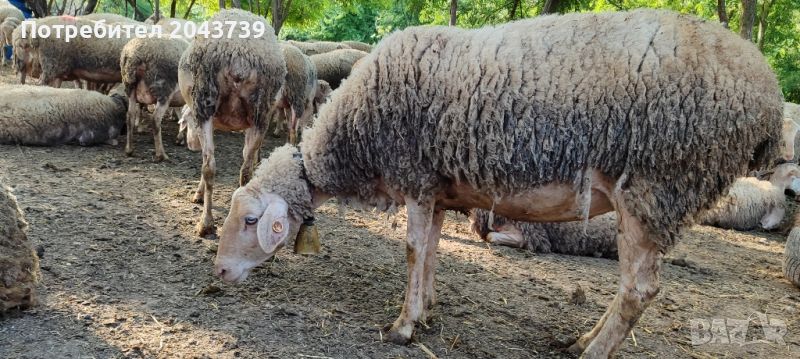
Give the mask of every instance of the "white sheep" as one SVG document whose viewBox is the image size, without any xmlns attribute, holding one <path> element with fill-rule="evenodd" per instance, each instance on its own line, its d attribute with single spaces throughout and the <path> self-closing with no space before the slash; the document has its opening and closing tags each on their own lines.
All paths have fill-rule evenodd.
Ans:
<svg viewBox="0 0 800 359">
<path fill-rule="evenodd" d="M 730 188 L 729 193 L 718 201 L 716 205 L 702 215 L 699 220 L 700 223 L 728 229 L 749 230 L 759 227 L 766 230 L 771 230 L 778 226 L 785 216 L 786 209 L 785 190 L 788 189 L 800 194 L 800 167 L 791 163 L 787 163 L 777 166 L 767 182 L 754 177 L 746 177 L 738 178 Z"/>
<path fill-rule="evenodd" d="M 26 234 L 28 225 L 11 189 L 0 183 L 0 316 L 8 310 L 17 309 L 25 309 L 35 304 L 35 287 L 40 275 L 38 258 L 32 247 L 31 243 Z"/>
</svg>

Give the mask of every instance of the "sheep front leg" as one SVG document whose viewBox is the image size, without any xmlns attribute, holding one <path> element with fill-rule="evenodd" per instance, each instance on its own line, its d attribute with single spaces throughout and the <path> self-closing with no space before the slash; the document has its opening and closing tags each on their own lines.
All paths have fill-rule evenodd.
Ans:
<svg viewBox="0 0 800 359">
<path fill-rule="evenodd" d="M 437 210 L 433 213 L 431 229 L 428 234 L 425 256 L 424 279 L 424 293 L 423 298 L 426 309 L 431 309 L 436 303 L 435 280 L 436 263 L 437 259 L 436 254 L 443 224 L 445 211 L 441 210 Z"/>
<path fill-rule="evenodd" d="M 603 316 L 591 331 L 580 338 L 569 350 L 575 353 L 583 351 L 582 358 L 606 358 L 613 354 L 625 339 L 645 309 L 652 301 L 659 291 L 660 283 L 660 267 L 663 255 L 654 241 L 650 238 L 645 225 L 631 214 L 629 210 L 622 205 L 617 206 L 619 228 L 617 237 L 621 275 L 620 285 L 616 296 Z M 623 204 L 621 196 L 617 195 L 615 199 L 617 204 Z"/>
<path fill-rule="evenodd" d="M 411 339 L 414 329 L 415 323 L 420 320 L 425 320 L 424 304 L 425 278 L 425 256 L 428 252 L 429 239 L 431 231 L 434 227 L 433 222 L 434 213 L 432 201 L 428 203 L 419 203 L 413 198 L 406 198 L 406 204 L 408 217 L 407 232 L 407 255 L 408 279 L 403 306 L 400 315 L 387 331 L 386 340 L 398 344 L 407 344 Z"/>
<path fill-rule="evenodd" d="M 243 150 L 243 161 L 240 173 L 240 186 L 243 186 L 248 183 L 251 178 L 254 171 L 254 167 L 257 161 L 258 154 L 263 142 L 264 136 L 264 131 L 260 130 L 258 126 L 249 128 L 245 132 L 245 142 Z"/>
<path fill-rule="evenodd" d="M 140 108 L 138 103 L 136 99 L 135 91 L 132 91 L 129 95 L 128 111 L 126 118 L 126 123 L 127 127 L 125 153 L 128 156 L 132 156 L 134 151 L 133 142 L 133 129 L 135 125 L 140 114 Z"/>
<path fill-rule="evenodd" d="M 153 134 L 155 150 L 155 162 L 159 162 L 169 159 L 165 152 L 162 140 L 161 122 L 169 107 L 169 103 L 165 101 L 158 101 L 152 116 L 153 122 L 153 128 L 151 129 Z"/>
<path fill-rule="evenodd" d="M 196 233 L 200 236 L 204 236 L 215 233 L 215 229 L 212 210 L 212 199 L 213 189 L 216 167 L 214 153 L 213 130 L 213 118 L 210 118 L 202 125 L 198 134 L 201 146 L 203 159 L 200 186 L 195 197 L 202 196 L 203 200 L 203 211 L 200 222 L 197 224 Z"/>
<path fill-rule="evenodd" d="M 287 111 L 286 117 L 289 119 L 289 133 L 288 138 L 290 144 L 295 145 L 298 143 L 298 122 L 294 108 L 295 107 L 290 107 Z"/>
</svg>

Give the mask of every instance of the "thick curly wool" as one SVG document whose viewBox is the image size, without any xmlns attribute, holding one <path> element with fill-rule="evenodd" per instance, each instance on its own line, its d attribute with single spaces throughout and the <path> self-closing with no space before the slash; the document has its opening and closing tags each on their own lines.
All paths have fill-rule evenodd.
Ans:
<svg viewBox="0 0 800 359">
<path fill-rule="evenodd" d="M 199 36 L 195 38 L 181 60 L 180 66 L 181 70 L 191 74 L 194 84 L 191 92 L 192 100 L 187 102 L 193 103 L 195 117 L 198 126 L 206 122 L 215 112 L 220 91 L 218 77 L 223 70 L 227 71 L 233 78 L 246 79 L 252 70 L 258 73 L 258 86 L 249 99 L 249 103 L 253 105 L 257 115 L 256 125 L 264 132 L 268 124 L 267 114 L 285 80 L 286 68 L 274 31 L 262 18 L 244 10 L 235 9 L 220 11 L 209 19 L 209 23 L 231 21 L 245 21 L 250 23 L 261 22 L 266 30 L 263 36 L 240 38 L 245 35 L 240 26 L 234 28 L 229 39 L 216 39 Z"/>
<path fill-rule="evenodd" d="M 303 118 L 305 111 L 309 106 L 315 95 L 317 88 L 317 76 L 315 67 L 311 60 L 295 47 L 282 44 L 281 46 L 287 70 L 286 81 L 281 92 L 281 96 L 291 107 L 295 109 L 295 113 L 298 118 Z"/>
<path fill-rule="evenodd" d="M 297 148 L 288 144 L 274 149 L 269 158 L 263 161 L 256 170 L 252 179 L 244 187 L 257 191 L 268 192 L 281 196 L 290 206 L 291 213 L 299 223 L 305 218 L 312 218 L 313 214 L 311 189 L 307 181 L 301 179 L 305 178 L 302 158 Z"/>
<path fill-rule="evenodd" d="M 83 145 L 99 144 L 114 141 L 124 126 L 127 100 L 118 88 L 111 96 L 88 90 L 59 88 L 25 85 L 1 85 L 0 90 L 0 133 L 0 144 L 12 144 L 50 146 L 72 143 Z"/>
<path fill-rule="evenodd" d="M 571 255 L 603 257 L 604 258 L 617 258 L 618 254 L 616 241 L 617 229 L 617 218 L 616 213 L 612 212 L 592 218 L 587 224 L 582 221 L 549 223 L 538 223 L 514 221 L 501 216 L 494 216 L 492 229 L 489 225 L 489 211 L 479 209 L 471 211 L 472 230 L 484 240 L 489 241 L 488 234 L 502 227 L 511 226 L 515 227 L 520 231 L 525 242 L 522 244 L 522 248 L 539 253 L 555 253 Z"/>
<path fill-rule="evenodd" d="M 168 102 L 171 95 L 176 91 L 178 82 L 178 65 L 182 54 L 189 47 L 189 43 L 182 39 L 163 38 L 136 38 L 129 41 L 122 50 L 120 62 L 122 81 L 128 94 L 132 91 L 139 81 L 143 81 L 152 95 L 157 101 Z"/>
<path fill-rule="evenodd" d="M 39 278 L 39 265 L 38 258 L 32 248 L 31 244 L 26 235 L 28 225 L 22 213 L 10 188 L 0 184 L 0 314 L 14 308 L 25 309 L 35 304 L 35 285 Z"/>
<path fill-rule="evenodd" d="M 699 212 L 712 206 L 736 177 L 744 175 L 749 168 L 764 167 L 778 155 L 783 101 L 775 76 L 756 47 L 715 23 L 668 11 L 638 10 L 629 12 L 553 15 L 474 30 L 451 27 L 413 27 L 386 37 L 361 63 L 321 110 L 312 128 L 306 131 L 300 144 L 310 182 L 324 193 L 357 197 L 365 203 L 375 203 L 387 189 L 422 199 L 434 196 L 453 184 L 467 185 L 496 199 L 552 183 L 574 184 L 579 193 L 592 169 L 622 180 L 617 184 L 631 213 L 645 224 L 653 239 L 664 251 L 673 245 L 681 230 Z"/>
<path fill-rule="evenodd" d="M 332 89 L 338 88 L 341 82 L 349 76 L 353 67 L 356 62 L 367 55 L 367 53 L 359 50 L 349 49 L 340 49 L 316 55 L 310 56 L 311 61 L 313 62 L 317 72 L 317 78 L 327 81 Z"/>
<path fill-rule="evenodd" d="M 325 41 L 303 42 L 290 40 L 285 42 L 301 50 L 305 55 L 309 56 L 316 55 L 341 49 L 348 49 L 351 47 L 343 43 Z"/>
<path fill-rule="evenodd" d="M 776 208 L 785 208 L 785 188 L 775 186 L 772 182 L 760 180 L 754 177 L 743 177 L 736 180 L 729 190 L 728 194 L 719 199 L 714 207 L 700 215 L 698 221 L 703 224 L 724 228 L 740 230 L 750 230 L 758 227 L 762 218 L 770 210 Z"/>
</svg>

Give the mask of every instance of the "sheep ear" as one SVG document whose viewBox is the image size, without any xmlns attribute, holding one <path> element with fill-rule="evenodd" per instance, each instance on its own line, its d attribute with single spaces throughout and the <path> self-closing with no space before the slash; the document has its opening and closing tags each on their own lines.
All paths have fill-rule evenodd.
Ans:
<svg viewBox="0 0 800 359">
<path fill-rule="evenodd" d="M 264 252 L 271 255 L 284 245 L 289 231 L 290 231 L 288 217 L 288 206 L 286 202 L 282 201 L 275 201 L 268 206 L 259 220 L 257 228 L 257 236 L 259 245 Z"/>
</svg>

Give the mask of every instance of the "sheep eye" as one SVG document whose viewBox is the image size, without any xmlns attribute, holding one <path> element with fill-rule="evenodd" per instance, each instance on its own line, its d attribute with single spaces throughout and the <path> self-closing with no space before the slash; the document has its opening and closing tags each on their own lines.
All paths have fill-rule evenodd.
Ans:
<svg viewBox="0 0 800 359">
<path fill-rule="evenodd" d="M 256 223 L 257 223 L 258 219 L 259 218 L 251 216 L 247 216 L 246 215 L 245 220 L 246 225 L 252 225 Z"/>
</svg>

